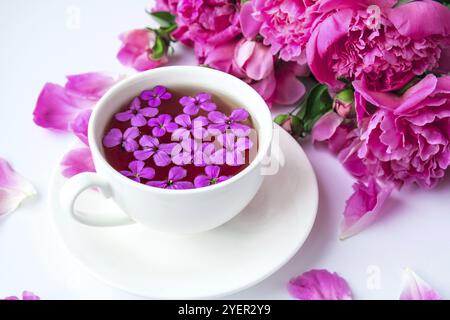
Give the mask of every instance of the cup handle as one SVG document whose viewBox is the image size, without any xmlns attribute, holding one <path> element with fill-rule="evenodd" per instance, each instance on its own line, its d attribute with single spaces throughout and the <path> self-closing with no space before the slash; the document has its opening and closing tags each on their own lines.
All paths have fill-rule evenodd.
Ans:
<svg viewBox="0 0 450 320">
<path fill-rule="evenodd" d="M 79 195 L 85 190 L 92 187 L 97 187 L 105 198 L 111 198 L 112 194 L 112 190 L 110 184 L 103 178 L 96 173 L 87 173 L 82 173 L 72 177 L 66 181 L 62 189 L 60 197 L 62 207 L 65 212 L 69 212 L 72 217 L 79 222 L 86 225 L 101 227 L 126 225 L 134 222 L 132 219 L 124 214 L 120 215 L 110 215 L 90 213 L 89 214 L 74 211 L 75 202 Z"/>
</svg>

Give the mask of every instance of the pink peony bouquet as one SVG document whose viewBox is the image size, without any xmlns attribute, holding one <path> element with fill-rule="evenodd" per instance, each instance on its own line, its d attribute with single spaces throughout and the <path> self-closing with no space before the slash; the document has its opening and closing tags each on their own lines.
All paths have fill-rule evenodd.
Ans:
<svg viewBox="0 0 450 320">
<path fill-rule="evenodd" d="M 122 44 L 117 57 L 121 63 L 140 72 L 169 63 L 175 41 L 192 48 L 199 65 L 220 70 L 234 75 L 250 85 L 272 106 L 286 105 L 294 107 L 290 113 L 278 115 L 274 120 L 298 139 L 310 135 L 314 141 L 325 143 L 355 178 L 354 192 L 347 201 L 341 235 L 344 238 L 356 234 L 375 220 L 392 191 L 406 184 L 414 184 L 426 188 L 434 187 L 444 176 L 450 164 L 450 21 L 450 10 L 447 1 L 340 0 L 156 0 L 155 6 L 147 13 L 161 24 L 159 28 L 144 28 L 126 32 L 120 36 Z M 52 84 L 45 85 L 34 114 L 36 124 L 51 129 L 71 131 L 86 143 L 86 129 L 92 105 L 108 87 L 121 78 L 95 73 L 69 77 L 65 87 Z M 69 153 L 63 163 L 64 175 L 69 176 L 82 171 L 95 170 L 89 161 L 89 150 L 82 148 Z"/>
</svg>

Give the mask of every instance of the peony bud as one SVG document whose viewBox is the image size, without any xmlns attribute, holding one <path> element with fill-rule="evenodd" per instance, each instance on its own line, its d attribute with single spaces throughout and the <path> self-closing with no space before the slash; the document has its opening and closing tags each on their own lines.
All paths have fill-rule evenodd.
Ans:
<svg viewBox="0 0 450 320">
<path fill-rule="evenodd" d="M 294 115 L 283 114 L 278 116 L 274 119 L 274 122 L 278 124 L 285 130 L 290 134 L 295 137 L 299 137 L 302 135 L 304 127 L 303 126 L 303 122 L 299 117 Z"/>
<path fill-rule="evenodd" d="M 341 116 L 343 118 L 349 118 L 354 116 L 355 112 L 354 94 L 354 90 L 351 88 L 347 88 L 337 93 L 337 94 L 334 99 L 333 104 L 333 108 L 337 114 Z"/>
</svg>

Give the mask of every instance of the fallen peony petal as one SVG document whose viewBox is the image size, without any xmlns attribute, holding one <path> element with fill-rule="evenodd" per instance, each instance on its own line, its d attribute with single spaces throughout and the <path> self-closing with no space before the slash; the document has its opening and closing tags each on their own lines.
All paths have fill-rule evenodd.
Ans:
<svg viewBox="0 0 450 320">
<path fill-rule="evenodd" d="M 302 274 L 301 276 L 291 279 L 288 285 L 288 292 L 295 298 L 301 300 L 352 300 L 352 293 L 346 281 L 336 273 L 332 273 L 326 270 L 312 270 Z"/>
<path fill-rule="evenodd" d="M 113 76 L 102 73 L 87 73 L 67 77 L 67 82 L 64 87 L 56 84 L 50 83 L 46 83 L 40 94 L 33 114 L 35 123 L 44 128 L 62 131 L 73 131 L 83 142 L 87 143 L 87 124 L 90 116 L 90 112 L 95 104 L 108 89 L 122 78 L 121 76 Z"/>
<path fill-rule="evenodd" d="M 322 116 L 315 124 L 312 130 L 312 137 L 313 141 L 324 141 L 330 139 L 335 133 L 337 129 L 341 124 L 344 119 L 337 114 L 333 111 L 330 111 Z"/>
<path fill-rule="evenodd" d="M 13 211 L 17 209 L 20 204 L 26 199 L 36 194 L 36 191 L 30 182 L 23 177 L 12 169 L 12 168 L 6 160 L 0 158 L 0 216 L 4 215 Z"/>
<path fill-rule="evenodd" d="M 27 291 L 24 291 L 22 294 L 22 300 L 40 300 L 40 297 L 31 292 Z M 21 300 L 21 299 L 15 296 L 11 296 L 3 299 L 4 300 Z M 0 300 L 2 300 L 1 298 Z"/>
<path fill-rule="evenodd" d="M 80 148 L 74 149 L 70 151 L 66 154 L 61 162 L 62 173 L 64 177 L 69 178 L 77 174 L 84 172 L 95 172 L 95 168 L 93 162 L 91 153 L 89 147 Z"/>
<path fill-rule="evenodd" d="M 442 299 L 438 293 L 430 287 L 431 286 L 418 276 L 412 269 L 406 268 L 403 273 L 403 287 L 399 300 L 440 300 Z"/>
<path fill-rule="evenodd" d="M 377 218 L 384 203 L 388 198 L 395 186 L 391 185 L 388 185 L 381 187 L 373 177 L 369 177 L 367 185 L 360 181 L 359 181 L 353 185 L 354 192 L 347 201 L 344 213 L 344 220 L 341 227 L 341 240 L 345 239 L 358 233 L 374 222 Z"/>
</svg>

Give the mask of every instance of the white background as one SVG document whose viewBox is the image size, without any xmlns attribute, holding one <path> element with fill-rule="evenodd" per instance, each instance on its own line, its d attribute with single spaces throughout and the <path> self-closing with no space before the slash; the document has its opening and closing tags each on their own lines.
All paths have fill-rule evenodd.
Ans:
<svg viewBox="0 0 450 320">
<path fill-rule="evenodd" d="M 49 178 L 63 152 L 74 139 L 69 135 L 52 133 L 34 125 L 32 115 L 36 99 L 44 83 L 48 81 L 64 84 L 64 75 L 91 71 L 132 72 L 120 65 L 115 57 L 120 44 L 116 36 L 126 30 L 148 25 L 150 20 L 143 10 L 149 5 L 148 1 L 102 0 L 16 0 L 0 2 L 0 155 L 10 161 L 17 170 L 30 179 L 39 192 L 38 197 L 26 203 L 15 213 L 0 219 L 0 296 L 18 295 L 24 290 L 31 290 L 45 299 L 137 299 L 141 298 L 103 284 L 78 265 L 61 244 L 50 223 L 47 201 L 47 190 Z M 318 217 L 311 235 L 303 247 L 289 263 L 268 279 L 258 285 L 227 298 L 244 299 L 289 299 L 285 286 L 290 278 L 313 268 L 324 268 L 337 272 L 347 279 L 356 299 L 397 299 L 401 288 L 401 272 L 404 267 L 411 267 L 446 298 L 450 298 L 450 180 L 448 176 L 434 191 L 425 191 L 414 188 L 407 188 L 398 193 L 386 204 L 383 216 L 371 227 L 359 235 L 344 241 L 338 241 L 338 230 L 345 201 L 351 193 L 352 180 L 335 159 L 323 148 L 304 142 L 303 146 L 311 160 L 319 180 L 320 202 Z M 175 64 L 194 64 L 194 59 L 189 50 L 176 50 Z M 80 26 L 72 24 L 71 14 L 80 10 Z"/>
</svg>

